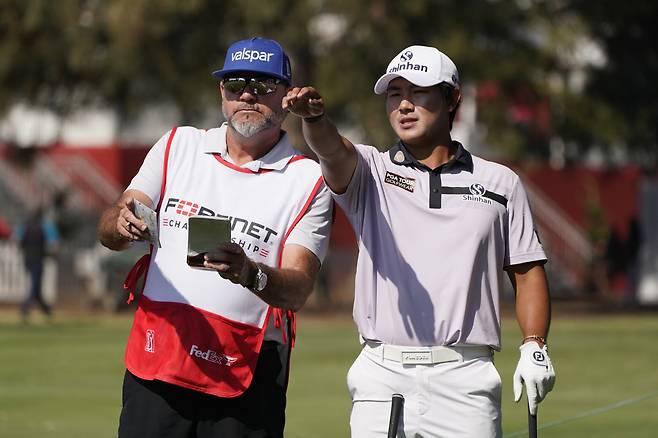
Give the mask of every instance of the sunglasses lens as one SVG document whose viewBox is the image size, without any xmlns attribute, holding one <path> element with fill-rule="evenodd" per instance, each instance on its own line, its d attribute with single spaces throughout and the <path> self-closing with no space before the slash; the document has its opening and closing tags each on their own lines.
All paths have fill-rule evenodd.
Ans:
<svg viewBox="0 0 658 438">
<path fill-rule="evenodd" d="M 262 95 L 270 93 L 273 91 L 266 83 L 260 80 L 254 79 L 250 84 L 254 92 L 258 95 Z"/>
<path fill-rule="evenodd" d="M 246 86 L 247 82 L 244 78 L 230 78 L 223 81 L 223 85 L 226 90 L 232 93 L 237 94 L 242 92 Z"/>
<path fill-rule="evenodd" d="M 277 86 L 280 81 L 273 78 L 230 78 L 223 80 L 224 88 L 231 93 L 238 94 L 243 93 L 246 87 L 250 93 L 257 95 L 262 95 L 269 94 L 275 91 Z"/>
</svg>

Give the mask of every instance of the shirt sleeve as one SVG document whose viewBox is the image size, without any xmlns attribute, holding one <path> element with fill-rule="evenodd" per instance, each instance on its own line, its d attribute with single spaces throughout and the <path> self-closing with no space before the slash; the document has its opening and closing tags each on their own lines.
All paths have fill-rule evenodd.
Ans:
<svg viewBox="0 0 658 438">
<path fill-rule="evenodd" d="M 363 215 L 363 211 L 365 188 L 367 183 L 365 178 L 370 174 L 368 164 L 369 149 L 376 150 L 373 146 L 360 145 L 355 145 L 355 149 L 357 153 L 357 162 L 355 170 L 349 183 L 344 193 L 339 194 L 331 191 L 333 197 L 339 206 L 343 209 L 347 216 L 360 222 L 359 218 Z"/>
<path fill-rule="evenodd" d="M 516 181 L 508 202 L 508 230 L 507 243 L 505 257 L 505 266 L 515 265 L 535 261 L 544 261 L 547 259 L 537 233 L 525 190 L 520 180 L 517 175 Z"/>
<path fill-rule="evenodd" d="M 293 229 L 287 239 L 286 244 L 297 244 L 306 248 L 315 254 L 322 263 L 327 251 L 332 219 L 333 205 L 329 191 L 326 185 L 322 184 L 305 215 L 301 219 Z"/>
<path fill-rule="evenodd" d="M 153 206 L 157 205 L 160 195 L 163 173 L 164 154 L 167 142 L 171 131 L 169 131 L 160 138 L 150 150 L 146 156 L 138 172 L 134 177 L 126 189 L 127 190 L 131 189 L 138 190 L 146 194 L 153 202 Z"/>
</svg>

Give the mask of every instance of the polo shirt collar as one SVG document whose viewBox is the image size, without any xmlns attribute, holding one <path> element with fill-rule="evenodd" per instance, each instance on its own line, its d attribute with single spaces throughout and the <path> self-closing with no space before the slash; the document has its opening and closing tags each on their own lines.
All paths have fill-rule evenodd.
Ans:
<svg viewBox="0 0 658 438">
<path fill-rule="evenodd" d="M 290 143 L 288 134 L 285 132 L 278 142 L 269 152 L 259 159 L 244 164 L 240 167 L 256 172 L 262 169 L 273 170 L 282 170 L 289 163 L 290 159 L 298 154 Z M 202 149 L 204 153 L 213 154 L 219 154 L 222 159 L 232 163 L 232 161 L 228 154 L 226 139 L 227 123 L 223 123 L 219 128 L 215 128 L 208 131 L 203 143 Z"/>
<path fill-rule="evenodd" d="M 419 168 L 428 168 L 424 164 L 420 163 L 408 150 L 402 141 L 398 140 L 394 146 L 389 149 L 389 157 L 392 163 L 398 165 L 409 166 Z M 453 159 L 448 163 L 446 167 L 458 166 L 472 173 L 473 171 L 473 162 L 471 154 L 465 149 L 461 143 L 455 140 L 452 140 L 453 145 L 457 148 Z"/>
</svg>

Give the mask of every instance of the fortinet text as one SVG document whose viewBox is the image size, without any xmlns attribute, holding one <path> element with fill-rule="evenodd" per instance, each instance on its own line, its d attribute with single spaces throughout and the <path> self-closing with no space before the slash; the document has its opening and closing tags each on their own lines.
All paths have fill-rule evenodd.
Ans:
<svg viewBox="0 0 658 438">
<path fill-rule="evenodd" d="M 276 231 L 262 224 L 242 218 L 223 215 L 215 213 L 214 211 L 204 206 L 200 206 L 196 214 L 202 216 L 213 216 L 225 218 L 228 218 L 231 224 L 231 231 L 240 232 L 268 244 L 271 237 L 279 235 Z M 165 214 L 170 208 L 176 209 L 180 204 L 180 200 L 176 198 L 169 198 L 165 206 L 164 210 Z M 176 221 L 172 220 L 170 226 L 174 226 Z"/>
</svg>

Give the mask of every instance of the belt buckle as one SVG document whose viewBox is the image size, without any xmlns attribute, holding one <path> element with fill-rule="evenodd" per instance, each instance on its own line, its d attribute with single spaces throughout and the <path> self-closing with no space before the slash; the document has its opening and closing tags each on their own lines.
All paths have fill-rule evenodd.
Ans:
<svg viewBox="0 0 658 438">
<path fill-rule="evenodd" d="M 417 350 L 415 351 L 401 351 L 401 364 L 433 364 L 432 351 L 430 350 Z"/>
</svg>

